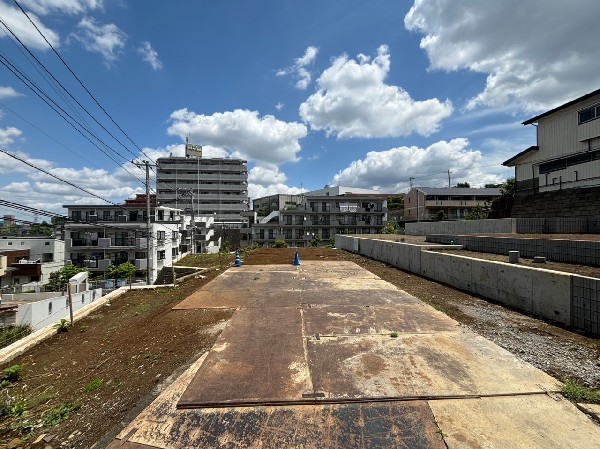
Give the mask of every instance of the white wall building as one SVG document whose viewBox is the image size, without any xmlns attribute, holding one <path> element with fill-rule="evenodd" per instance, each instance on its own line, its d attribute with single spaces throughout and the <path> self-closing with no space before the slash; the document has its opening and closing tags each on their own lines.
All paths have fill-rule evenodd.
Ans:
<svg viewBox="0 0 600 449">
<path fill-rule="evenodd" d="M 18 237 L 2 236 L 0 240 L 0 252 L 3 256 L 0 265 L 0 287 L 11 285 L 44 284 L 48 282 L 50 273 L 58 270 L 65 264 L 65 241 L 49 237 Z"/>
<path fill-rule="evenodd" d="M 151 282 L 155 281 L 159 271 L 165 266 L 169 266 L 189 251 L 191 238 L 188 228 L 190 221 L 183 216 L 181 210 L 162 206 L 156 206 L 155 196 L 151 197 L 150 239 L 146 239 L 147 233 L 145 195 L 139 195 L 134 199 L 128 200 L 122 205 L 66 205 L 68 212 L 68 220 L 65 225 L 66 258 L 74 265 L 88 268 L 91 272 L 104 273 L 110 264 L 117 265 L 127 262 L 134 264 L 140 278 L 145 270 L 150 269 Z"/>
</svg>

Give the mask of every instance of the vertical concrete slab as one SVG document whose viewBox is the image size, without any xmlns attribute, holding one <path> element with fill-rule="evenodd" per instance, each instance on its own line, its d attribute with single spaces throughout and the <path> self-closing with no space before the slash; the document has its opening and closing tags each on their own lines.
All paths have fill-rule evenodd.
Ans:
<svg viewBox="0 0 600 449">
<path fill-rule="evenodd" d="M 480 261 L 474 260 L 471 265 L 471 291 L 476 294 L 489 298 L 498 298 L 498 276 L 499 268 L 496 264 L 491 264 L 486 261 Z"/>
<path fill-rule="evenodd" d="M 526 269 L 525 267 L 513 266 L 509 264 L 497 263 L 499 265 L 498 274 L 498 296 L 490 298 L 512 307 L 529 312 L 533 311 L 532 298 L 532 293 L 533 286 L 531 276 L 531 270 Z"/>
<path fill-rule="evenodd" d="M 532 270 L 531 274 L 532 284 L 534 287 L 532 290 L 532 312 L 536 314 L 552 320 L 558 321 L 566 325 L 571 325 L 571 275 L 565 273 L 547 270 Z"/>
</svg>

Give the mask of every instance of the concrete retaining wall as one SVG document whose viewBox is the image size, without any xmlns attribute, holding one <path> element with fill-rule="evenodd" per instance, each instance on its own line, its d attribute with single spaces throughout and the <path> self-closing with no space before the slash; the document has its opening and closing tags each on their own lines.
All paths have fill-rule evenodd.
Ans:
<svg viewBox="0 0 600 449">
<path fill-rule="evenodd" d="M 465 236 L 441 234 L 427 235 L 427 240 L 433 243 L 446 244 L 452 242 L 463 246 L 466 250 L 508 255 L 508 251 L 515 250 L 520 251 L 520 256 L 530 258 L 537 256 L 543 256 L 552 261 L 595 266 L 600 266 L 600 242 L 570 240 L 500 237 Z"/>
<path fill-rule="evenodd" d="M 600 335 L 600 279 L 588 278 L 567 273 L 521 266 L 500 262 L 482 260 L 430 250 L 437 245 L 422 246 L 396 242 L 336 235 L 336 246 L 341 249 L 357 252 L 361 254 L 390 264 L 402 269 L 499 302 L 511 307 Z"/>
</svg>

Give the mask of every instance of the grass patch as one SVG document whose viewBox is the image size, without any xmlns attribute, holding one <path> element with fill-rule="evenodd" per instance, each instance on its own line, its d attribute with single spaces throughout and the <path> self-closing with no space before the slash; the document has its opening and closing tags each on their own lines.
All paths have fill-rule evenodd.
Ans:
<svg viewBox="0 0 600 449">
<path fill-rule="evenodd" d="M 32 332 L 31 326 L 27 325 L 12 325 L 6 327 L 0 328 L 0 348 L 3 348 L 11 344 L 28 335 Z"/>
<path fill-rule="evenodd" d="M 4 383 L 13 383 L 19 381 L 21 378 L 23 369 L 23 365 L 17 364 L 4 369 L 0 377 L 0 381 Z"/>
<path fill-rule="evenodd" d="M 103 386 L 104 382 L 101 378 L 96 378 L 91 381 L 85 386 L 85 390 L 88 392 L 92 392 L 96 390 L 97 390 Z"/>
<path fill-rule="evenodd" d="M 442 313 L 447 314 L 447 310 L 442 306 L 437 304 L 433 304 L 432 307 L 436 310 Z"/>
<path fill-rule="evenodd" d="M 70 418 L 70 416 L 80 408 L 80 405 L 68 402 L 56 407 L 48 412 L 48 414 L 44 417 L 43 422 L 44 426 L 49 427 L 53 427 Z"/>
<path fill-rule="evenodd" d="M 600 391 L 593 390 L 588 388 L 573 380 L 567 380 L 561 388 L 561 392 L 563 396 L 573 402 L 583 403 L 587 403 L 600 404 Z"/>
<path fill-rule="evenodd" d="M 390 335 L 391 338 L 396 338 L 398 337 L 398 333 L 396 332 L 392 332 Z"/>
</svg>

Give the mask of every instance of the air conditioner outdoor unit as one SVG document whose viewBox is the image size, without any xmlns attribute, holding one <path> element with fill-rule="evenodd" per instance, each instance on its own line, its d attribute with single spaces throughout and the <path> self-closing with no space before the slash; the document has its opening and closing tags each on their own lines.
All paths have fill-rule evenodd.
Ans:
<svg viewBox="0 0 600 449">
<path fill-rule="evenodd" d="M 96 215 L 89 215 L 89 221 L 92 222 L 97 222 L 98 220 L 98 216 Z"/>
</svg>

